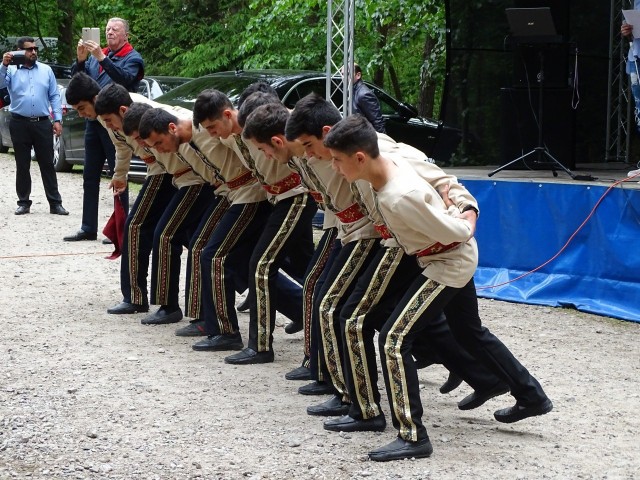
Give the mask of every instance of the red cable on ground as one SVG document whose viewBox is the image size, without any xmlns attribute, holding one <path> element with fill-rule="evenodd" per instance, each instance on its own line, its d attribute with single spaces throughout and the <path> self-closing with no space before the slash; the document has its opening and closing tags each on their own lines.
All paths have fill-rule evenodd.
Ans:
<svg viewBox="0 0 640 480">
<path fill-rule="evenodd" d="M 99 254 L 101 255 L 106 254 L 110 254 L 113 252 L 88 252 L 84 253 L 68 253 L 46 254 L 27 255 L 5 256 L 0 256 L 0 260 L 5 259 L 27 258 L 46 257 L 66 256 L 75 255 L 94 255 Z"/>
<path fill-rule="evenodd" d="M 512 283 L 529 275 L 537 271 L 550 263 L 558 257 L 567 247 L 578 233 L 585 225 L 593 215 L 600 204 L 609 192 L 615 187 L 621 183 L 628 181 L 639 176 L 640 175 L 640 171 L 634 175 L 615 182 L 606 190 L 596 203 L 589 214 L 581 224 L 574 232 L 563 246 L 555 255 L 539 266 L 517 277 L 505 282 L 489 286 L 477 287 L 476 290 L 482 290 L 494 288 L 506 285 Z"/>
</svg>

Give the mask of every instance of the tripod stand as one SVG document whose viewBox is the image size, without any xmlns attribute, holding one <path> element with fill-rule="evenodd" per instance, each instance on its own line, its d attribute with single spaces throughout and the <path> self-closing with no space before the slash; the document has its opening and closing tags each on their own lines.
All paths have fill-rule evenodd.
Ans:
<svg viewBox="0 0 640 480">
<path fill-rule="evenodd" d="M 561 169 L 573 179 L 575 179 L 575 175 L 555 158 L 551 154 L 544 143 L 543 132 L 543 118 L 544 82 L 544 53 L 542 47 L 538 53 L 540 64 L 540 70 L 538 76 L 539 91 L 538 106 L 538 117 L 537 121 L 538 131 L 538 142 L 537 146 L 527 153 L 503 165 L 489 173 L 488 176 L 490 177 L 514 164 L 531 156 L 536 156 L 534 162 L 540 164 L 546 164 L 550 165 L 554 177 L 558 176 L 556 168 Z M 545 163 L 543 159 L 549 160 Z"/>
</svg>

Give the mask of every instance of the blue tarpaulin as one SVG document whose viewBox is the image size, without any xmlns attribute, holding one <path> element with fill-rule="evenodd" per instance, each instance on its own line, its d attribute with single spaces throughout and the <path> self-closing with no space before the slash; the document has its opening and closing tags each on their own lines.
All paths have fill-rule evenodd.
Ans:
<svg viewBox="0 0 640 480">
<path fill-rule="evenodd" d="M 640 190 L 622 184 L 608 192 L 591 218 L 579 229 L 608 187 L 594 185 L 460 179 L 478 201 L 481 212 L 476 234 L 480 255 L 475 280 L 479 296 L 509 301 L 541 305 L 573 307 L 581 311 L 632 321 L 640 322 Z M 506 285 L 493 288 L 482 288 L 501 284 L 539 267 L 557 254 L 578 229 L 573 239 L 557 257 L 534 273 Z"/>
</svg>

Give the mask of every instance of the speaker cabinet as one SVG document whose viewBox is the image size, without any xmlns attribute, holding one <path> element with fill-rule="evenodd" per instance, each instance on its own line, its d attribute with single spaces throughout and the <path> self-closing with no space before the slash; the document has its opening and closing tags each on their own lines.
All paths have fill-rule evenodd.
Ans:
<svg viewBox="0 0 640 480">
<path fill-rule="evenodd" d="M 539 88 L 501 88 L 501 164 L 503 165 L 529 152 L 538 146 L 538 121 L 542 121 L 543 142 L 550 154 L 558 160 L 561 164 L 570 169 L 575 168 L 575 110 L 571 107 L 572 95 L 572 90 L 568 88 L 545 88 L 543 92 L 543 118 L 538 120 Z M 543 162 L 538 162 L 538 153 L 528 156 L 525 160 L 517 162 L 509 168 L 518 169 L 550 169 L 551 166 L 546 158 L 542 158 Z"/>
</svg>

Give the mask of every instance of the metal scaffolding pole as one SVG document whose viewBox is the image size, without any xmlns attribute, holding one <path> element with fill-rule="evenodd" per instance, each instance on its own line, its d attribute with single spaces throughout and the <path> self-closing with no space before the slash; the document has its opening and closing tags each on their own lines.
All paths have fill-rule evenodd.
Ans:
<svg viewBox="0 0 640 480">
<path fill-rule="evenodd" d="M 326 81 L 326 93 L 325 97 L 340 109 L 344 117 L 352 113 L 354 46 L 355 0 L 344 0 L 338 1 L 328 0 L 327 27 Z M 337 103 L 341 100 L 341 105 Z"/>
<path fill-rule="evenodd" d="M 610 9 L 610 32 L 608 82 L 609 87 L 607 103 L 606 149 L 605 156 L 605 161 L 621 161 L 629 164 L 630 158 L 630 148 L 631 136 L 635 130 L 634 108 L 628 77 L 626 73 L 626 61 L 627 43 L 620 38 L 620 26 L 623 20 L 622 9 L 633 9 L 633 0 L 611 0 Z"/>
</svg>

